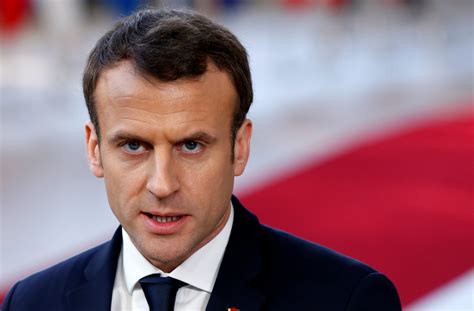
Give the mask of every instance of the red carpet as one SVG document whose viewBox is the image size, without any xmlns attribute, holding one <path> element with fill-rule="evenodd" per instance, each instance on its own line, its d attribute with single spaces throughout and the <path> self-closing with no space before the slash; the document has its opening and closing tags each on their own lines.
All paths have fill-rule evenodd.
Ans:
<svg viewBox="0 0 474 311">
<path fill-rule="evenodd" d="M 455 120 L 433 122 L 419 128 L 378 141 L 369 143 L 337 156 L 322 164 L 318 163 L 283 179 L 276 181 L 242 197 L 242 201 L 259 216 L 262 222 L 274 226 L 335 249 L 366 262 L 387 274 L 398 288 L 404 305 L 422 296 L 472 267 L 474 263 L 474 216 L 473 212 L 474 202 L 473 186 L 474 182 L 474 115 Z"/>
</svg>

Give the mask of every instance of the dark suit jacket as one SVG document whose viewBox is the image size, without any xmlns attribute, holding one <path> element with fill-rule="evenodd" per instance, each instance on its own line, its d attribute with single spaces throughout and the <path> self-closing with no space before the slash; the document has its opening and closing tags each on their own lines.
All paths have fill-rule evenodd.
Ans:
<svg viewBox="0 0 474 311">
<path fill-rule="evenodd" d="M 260 224 L 255 216 L 243 207 L 234 196 L 234 222 L 230 238 L 207 309 L 223 311 L 230 307 L 235 307 L 243 311 L 254 310 L 324 310 L 396 311 L 401 310 L 399 299 L 395 288 L 387 278 L 366 265 L 321 246 Z M 24 310 L 110 310 L 113 285 L 122 241 L 120 227 L 113 236 L 112 240 L 20 281 L 12 287 L 4 301 L 3 310 L 19 311 Z"/>
</svg>

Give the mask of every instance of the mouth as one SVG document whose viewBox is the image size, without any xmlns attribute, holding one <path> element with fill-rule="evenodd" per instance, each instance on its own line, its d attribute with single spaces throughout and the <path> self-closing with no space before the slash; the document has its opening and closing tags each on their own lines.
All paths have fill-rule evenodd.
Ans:
<svg viewBox="0 0 474 311">
<path fill-rule="evenodd" d="M 180 215 L 174 216 L 162 216 L 154 215 L 150 213 L 144 213 L 145 215 L 154 220 L 160 223 L 176 222 L 176 221 L 180 220 L 180 219 L 185 216 Z"/>
<path fill-rule="evenodd" d="M 175 234 L 181 231 L 186 225 L 189 219 L 189 215 L 179 214 L 164 214 L 158 215 L 146 212 L 142 212 L 142 219 L 144 222 L 145 228 L 150 232 L 154 234 L 161 235 L 166 235 Z"/>
</svg>

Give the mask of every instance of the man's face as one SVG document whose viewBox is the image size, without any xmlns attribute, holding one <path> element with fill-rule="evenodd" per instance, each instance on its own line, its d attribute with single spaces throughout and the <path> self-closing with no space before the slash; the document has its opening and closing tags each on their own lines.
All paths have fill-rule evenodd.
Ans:
<svg viewBox="0 0 474 311">
<path fill-rule="evenodd" d="M 124 61 L 102 72 L 96 88 L 95 95 L 102 139 L 99 145 L 96 131 L 91 123 L 86 123 L 86 134 L 88 154 L 92 172 L 98 177 L 104 177 L 109 203 L 113 212 L 141 253 L 153 264 L 163 270 L 169 272 L 220 232 L 227 220 L 230 212 L 230 197 L 232 192 L 234 176 L 242 174 L 248 158 L 252 124 L 247 120 L 239 130 L 233 147 L 231 141 L 231 123 L 237 96 L 234 86 L 228 74 L 218 69 L 213 63 L 209 63 L 207 72 L 196 79 L 182 79 L 170 82 L 162 82 L 152 78 L 139 75 L 130 61 Z M 231 158 L 232 151 L 234 147 L 234 162 Z"/>
</svg>

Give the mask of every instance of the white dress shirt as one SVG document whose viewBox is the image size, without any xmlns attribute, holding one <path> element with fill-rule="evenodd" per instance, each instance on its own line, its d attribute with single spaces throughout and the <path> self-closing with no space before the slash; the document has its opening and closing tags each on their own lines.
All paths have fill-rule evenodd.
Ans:
<svg viewBox="0 0 474 311">
<path fill-rule="evenodd" d="M 177 293 L 176 297 L 174 311 L 205 310 L 217 276 L 223 255 L 229 239 L 234 217 L 232 205 L 231 206 L 231 212 L 226 224 L 222 230 L 210 241 L 187 259 L 170 273 L 165 273 L 153 265 L 140 253 L 131 240 L 127 232 L 122 228 L 123 243 L 121 252 L 119 256 L 112 296 L 111 311 L 117 311 L 128 310 L 149 311 L 149 309 L 144 293 L 139 283 L 140 279 L 148 275 L 157 273 L 163 276 L 168 276 L 186 283 L 189 285 L 180 288 Z"/>
</svg>

